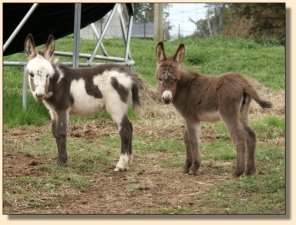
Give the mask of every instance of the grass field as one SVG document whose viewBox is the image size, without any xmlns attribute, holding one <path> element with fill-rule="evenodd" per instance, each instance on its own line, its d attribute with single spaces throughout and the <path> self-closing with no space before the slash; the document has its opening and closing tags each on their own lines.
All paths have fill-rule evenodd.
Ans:
<svg viewBox="0 0 296 225">
<path fill-rule="evenodd" d="M 73 117 L 69 129 L 68 143 L 69 161 L 65 167 L 56 166 L 56 146 L 50 131 L 50 123 L 49 114 L 42 104 L 37 104 L 29 94 L 27 111 L 23 113 L 21 101 L 23 68 L 3 67 L 3 108 L 4 132 L 3 155 L 4 159 L 3 178 L 3 210 L 5 214 L 39 213 L 53 214 L 68 213 L 91 214 L 111 213 L 152 214 L 260 214 L 268 215 L 275 214 L 281 215 L 286 213 L 286 195 L 285 108 L 285 50 L 283 46 L 266 43 L 258 43 L 252 40 L 215 38 L 206 40 L 187 38 L 179 41 L 165 42 L 167 55 L 172 55 L 181 41 L 185 44 L 187 52 L 183 66 L 204 74 L 217 75 L 229 71 L 239 72 L 249 77 L 262 97 L 274 103 L 274 109 L 264 112 L 253 102 L 250 112 L 250 122 L 257 135 L 257 172 L 253 176 L 234 179 L 231 174 L 235 164 L 235 149 L 227 134 L 227 130 L 222 123 L 203 123 L 202 128 L 201 144 L 202 164 L 199 177 L 182 175 L 182 168 L 185 158 L 185 147 L 182 140 L 183 121 L 175 112 L 171 105 L 165 106 L 156 100 L 155 91 L 156 82 L 155 75 L 155 52 L 156 41 L 133 39 L 131 43 L 131 52 L 136 64 L 133 68 L 144 81 L 145 87 L 141 94 L 143 105 L 143 116 L 135 117 L 132 112 L 129 113 L 134 126 L 133 146 L 135 154 L 134 161 L 129 171 L 115 174 L 113 170 L 118 159 L 120 142 L 114 125 L 106 113 L 85 118 Z M 124 52 L 122 40 L 113 39 L 103 42 L 110 55 L 123 56 Z M 56 49 L 64 51 L 72 51 L 72 36 L 57 40 Z M 82 52 L 90 53 L 96 43 L 83 40 L 81 44 Z M 26 60 L 24 54 L 16 54 L 3 59 Z"/>
</svg>

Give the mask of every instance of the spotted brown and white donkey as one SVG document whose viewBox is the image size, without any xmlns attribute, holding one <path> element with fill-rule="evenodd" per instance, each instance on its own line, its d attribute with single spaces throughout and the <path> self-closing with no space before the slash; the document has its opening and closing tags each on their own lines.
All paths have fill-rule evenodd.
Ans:
<svg viewBox="0 0 296 225">
<path fill-rule="evenodd" d="M 165 104 L 172 103 L 177 110 L 184 118 L 186 126 L 184 134 L 184 140 L 186 147 L 186 162 L 184 168 L 184 172 L 190 174 L 197 175 L 201 162 L 198 139 L 200 132 L 200 121 L 214 121 L 222 119 L 229 131 L 230 136 L 236 146 L 237 158 L 237 166 L 234 175 L 239 177 L 244 172 L 248 175 L 255 173 L 255 159 L 256 137 L 255 133 L 248 124 L 248 109 L 252 98 L 263 108 L 272 108 L 272 103 L 262 100 L 258 95 L 256 90 L 252 86 L 244 77 L 236 73 L 227 73 L 221 76 L 213 77 L 203 76 L 197 73 L 182 69 L 180 65 L 184 59 L 185 53 L 185 47 L 182 43 L 173 57 L 166 57 L 162 41 L 157 46 L 156 51 L 157 64 L 156 75 L 158 82 L 158 88 L 160 96 Z M 245 172 L 245 154 L 247 148 L 247 167 Z"/>
<path fill-rule="evenodd" d="M 44 49 L 40 51 L 36 49 L 33 37 L 30 33 L 26 39 L 24 44 L 24 48 L 29 60 L 26 67 L 31 93 L 37 101 L 42 101 L 49 111 L 52 122 L 52 133 L 56 140 L 58 151 L 58 164 L 63 165 L 67 160 L 66 140 L 69 114 L 84 115 L 99 113 L 105 110 L 110 114 L 118 129 L 121 140 L 121 154 L 118 162 L 116 166 L 115 171 L 127 170 L 132 160 L 132 125 L 127 116 L 128 106 L 131 104 L 136 111 L 140 106 L 138 80 L 136 75 L 129 72 L 122 66 L 111 64 L 107 64 L 91 67 L 74 69 L 63 65 L 53 59 L 55 44 L 54 36 L 50 35 Z"/>
</svg>

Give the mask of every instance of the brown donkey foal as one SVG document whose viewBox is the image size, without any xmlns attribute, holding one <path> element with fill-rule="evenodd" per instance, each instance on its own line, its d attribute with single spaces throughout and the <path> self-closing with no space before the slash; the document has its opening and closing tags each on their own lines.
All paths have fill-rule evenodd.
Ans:
<svg viewBox="0 0 296 225">
<path fill-rule="evenodd" d="M 207 77 L 181 68 L 180 65 L 184 59 L 185 51 L 185 46 L 181 43 L 176 53 L 173 57 L 166 57 L 163 44 L 161 41 L 157 46 L 156 51 L 157 62 L 156 75 L 158 82 L 158 91 L 164 103 L 168 105 L 171 101 L 177 110 L 184 118 L 186 125 L 184 133 L 184 140 L 186 147 L 186 162 L 184 168 L 184 172 L 190 174 L 197 175 L 201 162 L 198 139 L 200 132 L 200 121 L 206 121 L 210 122 L 222 119 L 228 129 L 231 138 L 236 146 L 237 158 L 237 167 L 234 174 L 236 176 L 242 175 L 244 171 L 246 175 L 252 175 L 255 171 L 255 159 L 256 137 L 255 133 L 250 127 L 248 123 L 248 109 L 252 98 L 263 108 L 272 108 L 272 103 L 260 99 L 256 91 L 245 78 L 238 74 L 234 73 L 227 73 L 218 77 Z M 247 167 L 245 171 L 245 151 L 247 148 Z"/>
</svg>

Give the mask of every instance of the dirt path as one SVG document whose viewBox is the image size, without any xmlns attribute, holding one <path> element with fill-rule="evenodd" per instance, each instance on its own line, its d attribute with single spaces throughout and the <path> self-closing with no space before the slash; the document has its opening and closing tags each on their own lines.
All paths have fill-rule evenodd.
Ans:
<svg viewBox="0 0 296 225">
<path fill-rule="evenodd" d="M 129 171 L 117 173 L 116 172 L 104 173 L 88 174 L 90 184 L 88 188 L 80 190 L 62 186 L 52 194 L 38 193 L 35 198 L 30 200 L 25 204 L 16 202 L 13 204 L 4 201 L 4 213 L 43 213 L 57 213 L 86 214 L 109 213 L 121 214 L 134 213 L 138 214 L 147 213 L 155 213 L 160 209 L 171 208 L 178 210 L 182 208 L 197 206 L 202 194 L 210 187 L 231 178 L 228 173 L 221 175 L 217 175 L 217 165 L 212 164 L 206 167 L 201 168 L 200 176 L 196 177 L 182 174 L 182 168 L 164 169 L 154 164 L 161 158 L 170 157 L 169 153 L 163 152 L 141 155 L 136 152 L 133 164 Z M 4 161 L 3 175 L 7 186 L 16 179 L 27 176 L 39 178 L 49 176 L 48 172 L 39 170 L 37 165 L 55 163 L 54 156 L 50 158 L 38 157 L 28 154 L 19 152 L 9 146 L 15 146 L 15 141 L 20 140 L 20 137 L 29 138 L 33 141 L 37 137 L 39 132 L 49 132 L 49 127 L 36 127 L 29 126 L 21 128 L 23 130 L 14 129 L 4 134 L 5 143 L 3 155 Z M 29 207 L 30 202 L 35 204 L 39 202 L 43 204 L 42 209 L 34 208 Z M 231 163 L 221 166 L 231 167 Z M 30 191 L 31 188 L 29 184 L 26 188 Z M 114 169 L 110 167 L 110 172 Z M 195 212 L 186 212 L 189 213 L 197 213 Z"/>
</svg>

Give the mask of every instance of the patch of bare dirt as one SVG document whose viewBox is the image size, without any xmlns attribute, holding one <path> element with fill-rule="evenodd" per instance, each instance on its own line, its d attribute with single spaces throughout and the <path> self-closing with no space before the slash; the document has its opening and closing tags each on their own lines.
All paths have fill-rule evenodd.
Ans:
<svg viewBox="0 0 296 225">
<path fill-rule="evenodd" d="M 113 172 L 106 174 L 98 173 L 90 177 L 90 181 L 91 185 L 87 189 L 80 190 L 62 186 L 59 190 L 50 194 L 42 193 L 36 193 L 35 197 L 30 199 L 25 203 L 4 201 L 4 213 L 13 214 L 15 213 L 20 214 L 134 214 L 157 213 L 158 209 L 172 208 L 176 210 L 182 208 L 189 207 L 198 209 L 200 201 L 204 192 L 209 188 L 231 178 L 228 173 L 219 174 L 218 167 L 225 166 L 231 168 L 231 165 L 223 165 L 213 164 L 206 167 L 202 168 L 199 176 L 191 176 L 182 174 L 182 168 L 164 169 L 155 164 L 152 158 L 157 159 L 169 156 L 165 153 L 161 152 L 149 156 L 151 161 L 147 163 L 147 157 L 139 154 L 137 154 L 133 164 L 129 171 L 117 173 Z M 26 176 L 39 177 L 47 175 L 35 169 L 35 165 L 48 161 L 48 159 L 37 157 L 14 151 L 12 149 L 4 148 L 4 165 L 3 174 L 5 182 L 13 182 L 14 178 Z M 33 205 L 42 205 L 42 208 L 34 208 Z M 192 211 L 188 213 L 196 213 Z"/>
<path fill-rule="evenodd" d="M 79 138 L 91 139 L 99 137 L 117 133 L 117 130 L 115 124 L 111 121 L 106 121 L 108 120 L 104 121 L 99 121 L 101 122 L 94 121 L 90 121 L 82 123 L 71 124 L 70 123 L 68 133 L 69 131 L 69 136 Z"/>
<path fill-rule="evenodd" d="M 198 207 L 199 201 L 205 191 L 212 186 L 224 181 L 227 177 L 218 177 L 211 176 L 209 169 L 206 173 L 203 171 L 201 176 L 197 177 L 183 175 L 180 169 L 153 169 L 148 171 L 143 169 L 136 172 L 132 170 L 126 173 L 119 173 L 108 176 L 103 176 L 97 175 L 92 187 L 79 194 L 77 201 L 83 204 L 73 204 L 68 208 L 66 212 L 71 212 L 82 213 L 87 212 L 96 214 L 99 213 L 132 214 L 155 213 L 160 209 L 171 208 L 175 209 L 189 207 Z"/>
<path fill-rule="evenodd" d="M 4 148 L 3 157 L 5 159 L 3 162 L 3 171 L 5 175 L 6 178 L 13 178 L 25 176 L 38 176 L 42 173 L 36 169 L 36 166 L 44 163 L 44 162 L 48 163 L 48 159 L 46 159 L 39 157 L 34 156 L 28 153 L 23 153 L 15 151 L 14 149 Z"/>
</svg>

